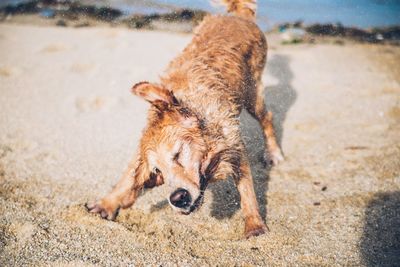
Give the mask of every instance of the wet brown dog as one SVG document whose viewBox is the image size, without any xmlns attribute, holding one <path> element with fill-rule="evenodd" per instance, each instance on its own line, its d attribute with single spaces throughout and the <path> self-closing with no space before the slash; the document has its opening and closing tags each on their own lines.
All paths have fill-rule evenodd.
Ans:
<svg viewBox="0 0 400 267">
<path fill-rule="evenodd" d="M 148 124 L 143 134 L 136 158 L 130 164 L 121 179 L 111 192 L 100 201 L 87 205 L 89 212 L 98 213 L 104 218 L 114 220 L 120 208 L 128 208 L 133 204 L 142 188 L 149 188 L 166 183 L 170 189 L 169 202 L 173 208 L 185 214 L 189 214 L 202 204 L 204 190 L 208 183 L 224 179 L 228 176 L 234 177 L 241 199 L 241 205 L 245 220 L 245 236 L 249 237 L 265 233 L 266 227 L 259 213 L 249 164 L 240 134 L 239 123 L 240 112 L 244 107 L 261 124 L 271 161 L 275 164 L 284 159 L 277 144 L 272 123 L 272 114 L 265 110 L 261 78 L 266 60 L 267 45 L 264 35 L 254 22 L 256 5 L 254 0 L 226 0 L 225 2 L 233 16 L 207 16 L 196 31 L 193 40 L 176 59 L 171 62 L 159 85 L 143 82 L 136 84 L 131 91 L 151 103 L 148 118 Z"/>
</svg>

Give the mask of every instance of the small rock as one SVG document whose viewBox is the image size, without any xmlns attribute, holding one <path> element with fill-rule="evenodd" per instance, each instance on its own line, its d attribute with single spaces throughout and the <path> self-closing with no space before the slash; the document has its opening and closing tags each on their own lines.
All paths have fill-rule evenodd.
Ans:
<svg viewBox="0 0 400 267">
<path fill-rule="evenodd" d="M 56 24 L 57 26 L 66 27 L 67 25 L 67 24 L 63 19 L 62 21 L 61 19 L 57 21 Z"/>
</svg>

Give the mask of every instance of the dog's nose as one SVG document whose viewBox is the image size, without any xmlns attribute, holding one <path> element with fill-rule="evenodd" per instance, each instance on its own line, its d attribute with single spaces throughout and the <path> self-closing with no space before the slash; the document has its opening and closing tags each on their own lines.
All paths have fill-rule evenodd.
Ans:
<svg viewBox="0 0 400 267">
<path fill-rule="evenodd" d="M 170 201 L 173 206 L 180 208 L 185 208 L 190 206 L 192 200 L 190 194 L 186 189 L 180 188 L 170 195 Z"/>
</svg>

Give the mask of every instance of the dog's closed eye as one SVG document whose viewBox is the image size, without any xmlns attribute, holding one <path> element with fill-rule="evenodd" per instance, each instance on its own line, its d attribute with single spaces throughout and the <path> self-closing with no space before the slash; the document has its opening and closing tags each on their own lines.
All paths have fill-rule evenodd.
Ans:
<svg viewBox="0 0 400 267">
<path fill-rule="evenodd" d="M 176 164 L 180 166 L 182 166 L 182 163 L 180 161 L 181 153 L 183 149 L 183 145 L 182 144 L 174 155 L 173 153 L 172 161 Z"/>
<path fill-rule="evenodd" d="M 173 157 L 173 161 L 177 164 L 181 166 L 182 166 L 182 165 L 179 160 L 179 159 L 181 152 L 180 151 L 176 153 Z"/>
</svg>

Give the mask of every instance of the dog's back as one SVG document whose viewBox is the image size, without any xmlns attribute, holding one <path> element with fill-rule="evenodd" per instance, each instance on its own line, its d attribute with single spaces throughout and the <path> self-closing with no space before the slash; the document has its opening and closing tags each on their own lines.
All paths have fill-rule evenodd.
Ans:
<svg viewBox="0 0 400 267">
<path fill-rule="evenodd" d="M 255 87 L 255 82 L 260 79 L 261 73 L 265 65 L 267 45 L 264 35 L 254 22 L 255 16 L 255 1 L 224 1 L 228 7 L 228 11 L 234 14 L 233 16 L 208 16 L 198 27 L 192 41 L 178 57 L 170 63 L 166 74 L 162 79 L 163 85 L 174 93 L 178 98 L 182 99 L 199 112 L 209 117 L 215 110 L 218 114 L 229 112 L 230 116 L 237 116 L 240 112 L 248 93 L 247 87 Z"/>
</svg>

